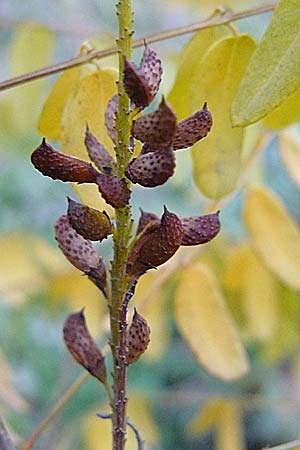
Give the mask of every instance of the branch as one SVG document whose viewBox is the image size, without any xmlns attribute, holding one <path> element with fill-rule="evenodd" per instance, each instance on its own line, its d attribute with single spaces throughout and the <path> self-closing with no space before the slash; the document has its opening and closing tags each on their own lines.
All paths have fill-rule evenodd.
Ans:
<svg viewBox="0 0 300 450">
<path fill-rule="evenodd" d="M 146 37 L 133 41 L 133 48 L 143 47 L 145 39 L 147 43 L 157 42 L 173 38 L 194 32 L 199 30 L 213 27 L 239 20 L 253 16 L 271 12 L 275 9 L 277 3 L 272 3 L 260 7 L 248 9 L 237 13 L 233 13 L 228 11 L 224 13 L 190 25 L 178 27 L 161 32 L 152 34 Z M 0 83 L 0 92 L 38 79 L 47 77 L 73 67 L 79 66 L 90 62 L 94 59 L 100 59 L 117 53 L 117 46 L 103 50 L 94 50 L 85 55 L 78 56 L 66 61 L 40 69 L 15 77 L 11 78 Z"/>
<path fill-rule="evenodd" d="M 144 450 L 144 442 L 141 437 L 140 433 L 137 427 L 127 418 L 126 421 L 127 425 L 132 429 L 135 435 L 137 442 L 137 449 L 140 450 Z M 95 414 L 100 418 L 105 419 L 112 419 L 112 414 L 99 413 Z"/>
<path fill-rule="evenodd" d="M 300 442 L 299 440 L 295 440 L 281 445 L 269 448 L 270 447 L 262 449 L 263 450 L 290 450 L 295 449 L 300 447 Z"/>
<path fill-rule="evenodd" d="M 7 431 L 3 421 L 1 417 L 0 418 L 0 449 L 3 450 L 16 450 L 16 449 Z"/>
</svg>

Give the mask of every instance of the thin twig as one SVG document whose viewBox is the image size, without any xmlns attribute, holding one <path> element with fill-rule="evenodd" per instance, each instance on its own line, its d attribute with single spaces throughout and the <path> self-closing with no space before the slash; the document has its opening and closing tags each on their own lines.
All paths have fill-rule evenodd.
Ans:
<svg viewBox="0 0 300 450">
<path fill-rule="evenodd" d="M 272 447 L 268 447 L 261 450 L 290 450 L 295 449 L 300 447 L 300 441 L 298 440 L 294 440 L 296 441 L 287 442 L 289 443 L 282 444 L 278 446 Z"/>
<path fill-rule="evenodd" d="M 137 40 L 133 41 L 133 48 L 137 48 L 143 46 L 145 40 L 149 43 L 157 42 L 192 33 L 199 30 L 213 27 L 239 20 L 253 16 L 271 12 L 275 9 L 277 3 L 272 3 L 260 7 L 248 9 L 237 13 L 227 12 L 199 22 L 185 26 L 178 27 L 161 32 L 155 33 Z M 94 50 L 84 55 L 77 56 L 69 60 L 24 74 L 16 77 L 11 78 L 0 83 L 0 91 L 2 91 L 39 79 L 47 77 L 73 67 L 79 66 L 90 62 L 94 59 L 100 59 L 117 53 L 117 47 L 113 47 L 103 50 Z"/>
<path fill-rule="evenodd" d="M 16 450 L 16 449 L 9 435 L 7 430 L 1 417 L 0 418 L 0 449 L 3 450 Z"/>
<path fill-rule="evenodd" d="M 138 449 L 139 450 L 144 450 L 144 442 L 141 437 L 140 433 L 136 426 L 131 422 L 129 418 L 127 418 L 126 421 L 127 425 L 132 429 L 135 435 L 137 441 Z M 100 418 L 105 419 L 112 419 L 112 414 L 100 413 L 95 414 Z"/>
</svg>

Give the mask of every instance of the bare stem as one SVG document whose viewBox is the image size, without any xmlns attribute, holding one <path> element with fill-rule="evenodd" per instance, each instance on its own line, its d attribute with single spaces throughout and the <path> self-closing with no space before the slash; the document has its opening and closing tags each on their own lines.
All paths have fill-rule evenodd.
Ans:
<svg viewBox="0 0 300 450">
<path fill-rule="evenodd" d="M 236 13 L 228 11 L 199 22 L 191 24 L 186 26 L 178 27 L 161 32 L 155 33 L 132 42 L 132 48 L 137 48 L 143 46 L 145 40 L 149 43 L 156 42 L 173 38 L 200 30 L 217 26 L 261 14 L 271 12 L 275 9 L 277 3 L 271 3 L 266 5 L 249 9 Z M 60 63 L 27 73 L 26 74 L 11 78 L 0 83 L 0 92 L 38 79 L 47 77 L 73 67 L 79 66 L 88 63 L 94 59 L 100 59 L 118 53 L 118 47 L 113 47 L 103 50 L 94 50 L 85 55 L 81 55 Z"/>
</svg>

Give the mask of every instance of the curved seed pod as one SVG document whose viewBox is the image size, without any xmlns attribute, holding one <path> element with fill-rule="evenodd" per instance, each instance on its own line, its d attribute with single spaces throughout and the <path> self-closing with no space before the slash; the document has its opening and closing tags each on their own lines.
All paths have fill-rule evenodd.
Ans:
<svg viewBox="0 0 300 450">
<path fill-rule="evenodd" d="M 137 183 L 145 187 L 153 187 L 164 184 L 174 173 L 175 165 L 175 156 L 171 146 L 166 148 L 144 154 L 141 154 L 130 162 L 126 169 L 125 174 L 133 183 Z"/>
<path fill-rule="evenodd" d="M 134 309 L 134 315 L 130 326 L 128 331 L 127 342 L 127 353 L 126 360 L 127 366 L 137 361 L 140 357 L 146 350 L 150 341 L 150 328 L 146 320 Z"/>
<path fill-rule="evenodd" d="M 104 147 L 90 131 L 87 125 L 85 137 L 85 145 L 87 149 L 88 154 L 92 162 L 94 162 L 98 169 L 107 174 L 112 174 L 112 169 L 115 165 L 115 162 L 111 156 Z"/>
<path fill-rule="evenodd" d="M 43 175 L 48 176 L 55 180 L 58 179 L 62 181 L 85 183 L 95 183 L 97 172 L 92 166 L 91 164 L 76 158 L 57 151 L 51 146 L 47 144 L 45 138 L 43 138 L 42 143 L 34 151 L 31 156 L 32 163 L 36 169 L 40 171 Z"/>
<path fill-rule="evenodd" d="M 145 43 L 145 47 L 140 65 L 140 68 L 143 73 L 146 80 L 147 80 L 149 92 L 153 100 L 159 89 L 160 84 L 162 75 L 162 68 L 161 61 L 158 56 L 156 52 L 152 49 Z"/>
<path fill-rule="evenodd" d="M 207 104 L 204 102 L 203 108 L 187 118 L 178 123 L 176 128 L 175 135 L 173 141 L 173 146 L 174 150 L 190 147 L 191 146 L 206 136 L 210 130 L 212 126 L 212 116 L 210 112 L 207 108 Z"/>
<path fill-rule="evenodd" d="M 185 218 L 181 218 L 181 221 L 183 229 L 183 236 L 182 240 L 181 245 L 186 246 L 196 245 L 203 244 L 211 240 L 219 233 L 221 225 L 220 223 L 219 216 L 220 210 L 215 213 L 199 216 L 189 217 Z"/>
<path fill-rule="evenodd" d="M 154 221 L 150 222 L 139 235 L 128 256 L 127 273 L 133 276 L 139 276 L 146 272 L 148 269 L 157 267 L 165 262 L 173 256 L 180 246 L 183 235 L 183 228 L 180 220 L 174 213 L 170 213 L 165 206 L 161 220 L 159 225 Z"/>
<path fill-rule="evenodd" d="M 94 249 L 90 241 L 86 239 L 76 232 L 71 225 L 67 216 L 63 214 L 57 221 L 55 225 L 55 237 L 61 250 L 70 263 L 89 277 L 102 291 L 105 296 L 107 296 L 106 287 L 106 273 L 105 266 L 101 258 Z"/>
<path fill-rule="evenodd" d="M 162 148 L 171 145 L 174 136 L 176 125 L 176 116 L 162 97 L 162 100 L 158 108 L 153 112 L 145 115 L 134 121 L 132 127 L 132 135 L 137 139 L 144 143 L 145 142 L 153 149 Z"/>
<path fill-rule="evenodd" d="M 143 211 L 140 207 L 140 214 L 141 212 L 140 218 L 139 220 L 136 234 L 140 234 L 144 229 L 150 222 L 155 222 L 159 225 L 160 224 L 160 220 L 158 216 L 156 214 Z"/>
<path fill-rule="evenodd" d="M 105 125 L 107 129 L 108 133 L 108 134 L 114 143 L 118 142 L 117 141 L 116 122 L 116 116 L 118 109 L 118 94 L 116 94 L 109 100 L 105 113 Z"/>
<path fill-rule="evenodd" d="M 123 207 L 127 205 L 131 194 L 131 192 L 126 183 L 125 180 L 120 178 L 116 176 L 102 174 L 98 174 L 97 178 L 97 182 L 99 191 L 106 202 L 115 208 L 119 208 Z"/>
<path fill-rule="evenodd" d="M 112 225 L 109 217 L 105 211 L 101 212 L 97 210 L 77 202 L 73 200 L 68 197 L 68 211 L 67 213 L 69 221 L 72 227 L 82 236 L 86 239 L 93 241 L 101 241 L 105 238 L 112 233 Z"/>
<path fill-rule="evenodd" d="M 106 384 L 106 368 L 104 358 L 100 350 L 91 336 L 87 327 L 83 311 L 82 309 L 81 311 L 70 314 L 65 321 L 63 328 L 64 341 L 70 353 L 75 360 L 77 362 L 84 367 L 87 371 L 101 382 L 101 383 Z"/>
</svg>

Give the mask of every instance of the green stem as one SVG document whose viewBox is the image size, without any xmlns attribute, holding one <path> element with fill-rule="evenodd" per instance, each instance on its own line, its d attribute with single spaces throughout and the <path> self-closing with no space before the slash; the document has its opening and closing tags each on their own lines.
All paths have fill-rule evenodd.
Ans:
<svg viewBox="0 0 300 450">
<path fill-rule="evenodd" d="M 130 204 L 123 208 L 116 209 L 116 226 L 114 234 L 114 255 L 111 274 L 110 322 L 111 330 L 111 344 L 113 359 L 113 389 L 112 418 L 113 450 L 124 450 L 126 439 L 126 405 L 127 401 L 126 394 L 126 341 L 126 319 L 127 307 L 124 303 L 125 295 L 128 289 L 128 281 L 126 275 L 126 267 L 131 229 L 131 208 Z M 122 76 L 124 67 L 124 57 L 130 58 L 132 45 L 132 21 L 131 0 L 119 0 L 117 7 L 117 12 L 119 23 L 119 35 L 117 42 L 119 57 L 119 76 L 118 87 L 119 105 L 116 124 L 118 138 L 116 148 L 117 171 L 119 177 L 124 178 L 125 169 L 130 159 L 129 143 L 131 126 L 130 113 L 130 104 L 124 88 Z"/>
</svg>

